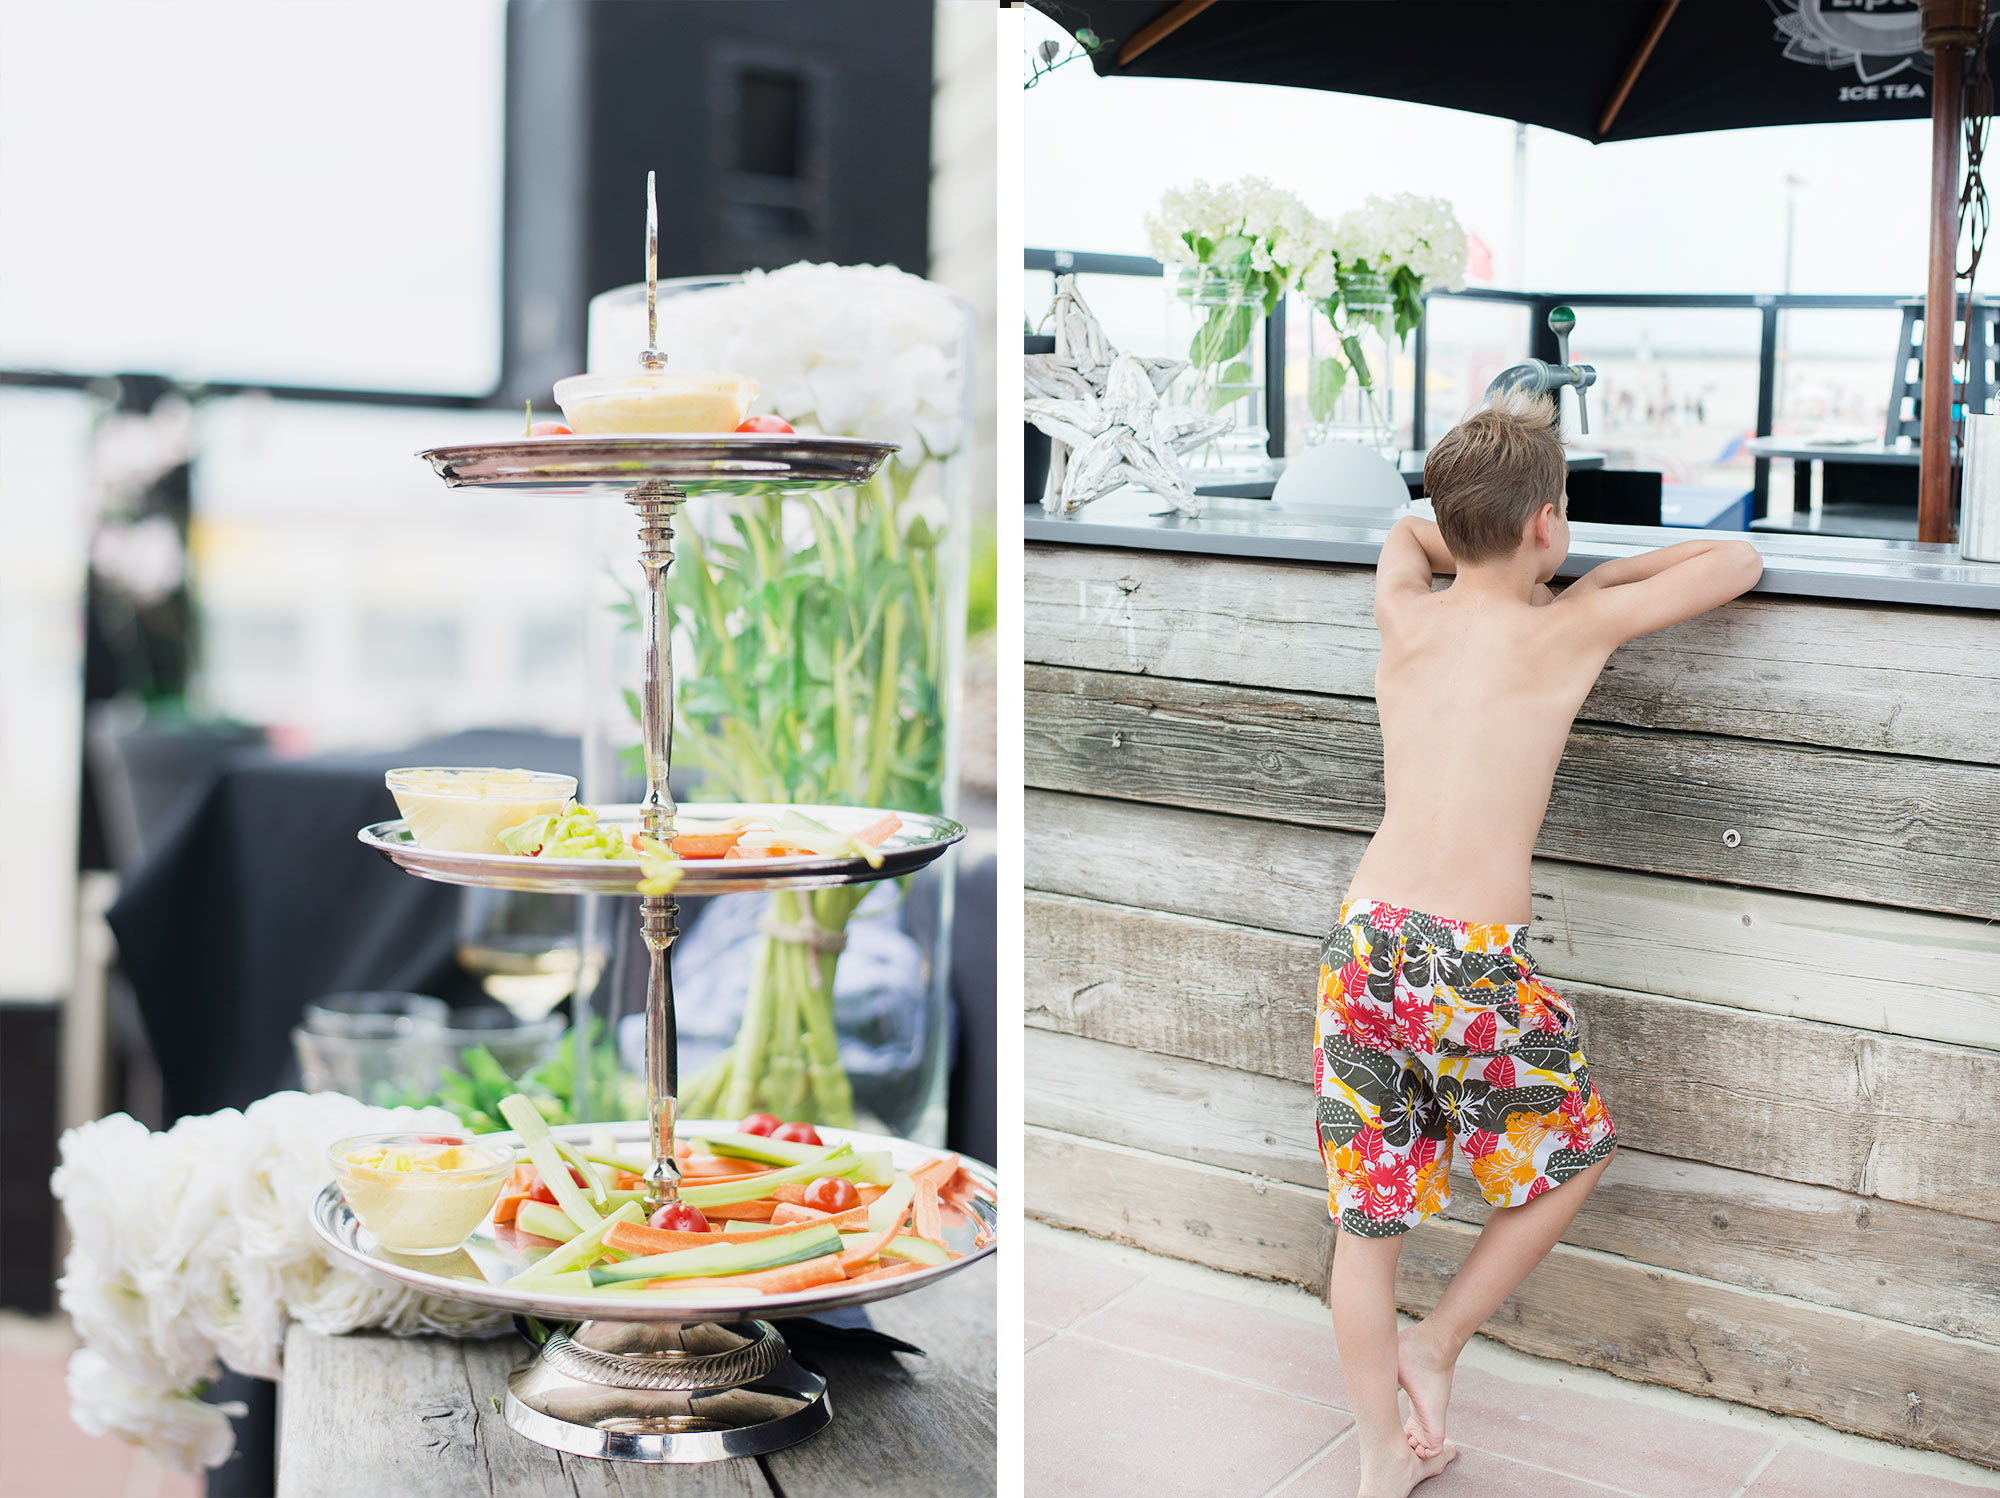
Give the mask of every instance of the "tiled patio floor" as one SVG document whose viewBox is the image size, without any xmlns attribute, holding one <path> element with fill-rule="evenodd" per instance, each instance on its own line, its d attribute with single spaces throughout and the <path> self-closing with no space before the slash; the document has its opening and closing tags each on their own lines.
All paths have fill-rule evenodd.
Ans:
<svg viewBox="0 0 2000 1498">
<path fill-rule="evenodd" d="M 70 1422 L 64 1372 L 74 1340 L 63 1318 L 29 1318 L 0 1313 L 0 1498 L 198 1498 L 205 1490 L 203 1479 L 166 1469 L 115 1438 L 87 1436 Z"/>
<path fill-rule="evenodd" d="M 1318 1299 L 1301 1291 L 1223 1275 L 1030 1223 L 1027 1241 L 1026 1475 L 1029 1498 L 1196 1495 L 1200 1498 L 1353 1498 L 1356 1479 L 1352 1430 L 1330 1322 Z M 1417 1489 L 1421 1498 L 1966 1498 L 2000 1491 L 2000 1473 L 1953 1459 L 1845 1435 L 1814 1424 L 1529 1357 L 1480 1338 L 1467 1352 L 1455 1381 L 1449 1424 L 1463 1454 L 1445 1475 Z"/>
</svg>

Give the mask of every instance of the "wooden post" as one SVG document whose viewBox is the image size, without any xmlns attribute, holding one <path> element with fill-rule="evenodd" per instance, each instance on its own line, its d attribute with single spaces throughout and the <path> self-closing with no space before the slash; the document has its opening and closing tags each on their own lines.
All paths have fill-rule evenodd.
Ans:
<svg viewBox="0 0 2000 1498">
<path fill-rule="evenodd" d="M 1919 491 L 1919 541 L 1948 542 L 1952 536 L 1953 451 L 1953 367 L 1955 351 L 1956 263 L 1959 234 L 1960 142 L 1963 125 L 1962 86 L 1966 47 L 1976 42 L 1984 8 L 1977 0 L 1922 0 L 1923 45 L 1933 56 L 1933 172 L 1923 365 Z"/>
</svg>

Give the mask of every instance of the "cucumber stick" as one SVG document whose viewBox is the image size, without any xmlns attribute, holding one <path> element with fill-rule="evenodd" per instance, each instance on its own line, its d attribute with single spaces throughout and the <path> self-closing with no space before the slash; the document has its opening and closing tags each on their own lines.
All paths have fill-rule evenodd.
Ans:
<svg viewBox="0 0 2000 1498">
<path fill-rule="evenodd" d="M 638 1203 L 626 1203 L 592 1227 L 575 1235 L 532 1265 L 513 1276 L 511 1283 L 536 1282 L 581 1266 L 600 1250 L 605 1236 L 617 1222 L 638 1221 L 644 1211 Z"/>
<path fill-rule="evenodd" d="M 579 1229 L 588 1229 L 599 1224 L 600 1216 L 573 1180 L 546 1121 L 528 1098 L 517 1093 L 502 1100 L 499 1105 L 502 1115 L 518 1134 L 540 1176 L 564 1212 Z"/>
<path fill-rule="evenodd" d="M 883 1257 L 901 1259 L 927 1265 L 939 1265 L 951 1262 L 950 1253 L 925 1239 L 905 1234 L 893 1238 L 878 1251 Z M 844 1250 L 852 1250 L 870 1241 L 872 1234 L 844 1233 L 842 1237 Z"/>
<path fill-rule="evenodd" d="M 593 1284 L 604 1285 L 621 1282 L 669 1278 L 721 1276 L 779 1267 L 839 1252 L 843 1246 L 839 1232 L 829 1225 L 742 1242 L 707 1245 L 640 1257 L 590 1270 Z"/>
<path fill-rule="evenodd" d="M 868 1209 L 869 1234 L 879 1236 L 899 1227 L 909 1214 L 915 1195 L 915 1182 L 907 1175 L 899 1175 Z"/>
<path fill-rule="evenodd" d="M 528 1199 L 519 1204 L 515 1225 L 519 1231 L 538 1237 L 552 1240 L 558 1244 L 565 1243 L 584 1230 L 574 1223 L 558 1207 Z"/>
<path fill-rule="evenodd" d="M 816 1160 L 754 1176 L 681 1187 L 679 1198 L 699 1210 L 767 1198 L 780 1184 L 805 1183 L 826 1176 L 852 1177 L 868 1167 L 863 1159 L 843 1143 Z"/>
</svg>

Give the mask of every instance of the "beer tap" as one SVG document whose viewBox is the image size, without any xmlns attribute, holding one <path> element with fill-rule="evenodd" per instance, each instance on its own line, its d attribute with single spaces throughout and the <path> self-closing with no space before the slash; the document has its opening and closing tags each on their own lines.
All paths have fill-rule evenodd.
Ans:
<svg viewBox="0 0 2000 1498">
<path fill-rule="evenodd" d="M 1559 362 L 1553 365 L 1532 357 L 1500 372 L 1489 385 L 1486 394 L 1489 399 L 1500 390 L 1518 388 L 1555 395 L 1559 406 L 1559 392 L 1565 386 L 1573 387 L 1577 393 L 1580 434 L 1587 435 L 1589 431 L 1585 393 L 1597 378 L 1594 366 L 1570 363 L 1569 336 L 1575 325 L 1575 314 L 1567 305 L 1558 305 L 1549 312 L 1547 324 L 1557 341 Z"/>
</svg>

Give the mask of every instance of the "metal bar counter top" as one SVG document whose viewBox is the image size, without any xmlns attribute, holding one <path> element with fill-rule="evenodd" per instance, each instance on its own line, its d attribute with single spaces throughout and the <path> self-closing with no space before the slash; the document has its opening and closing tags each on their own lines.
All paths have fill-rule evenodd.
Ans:
<svg viewBox="0 0 2000 1498">
<path fill-rule="evenodd" d="M 1605 560 L 1706 535 L 1725 534 L 1754 542 L 1766 562 L 1757 593 L 2000 611 L 2000 564 L 1961 561 L 1954 546 L 1899 541 L 1579 523 L 1572 526 L 1570 552 L 1558 575 L 1573 578 Z M 1393 518 L 1380 512 L 1347 509 L 1335 504 L 1204 497 L 1202 517 L 1190 518 L 1172 511 L 1155 495 L 1128 489 L 1099 500 L 1069 518 L 1051 517 L 1037 503 L 1026 506 L 1027 541 L 1142 549 L 1224 557 L 1373 565 Z"/>
</svg>

